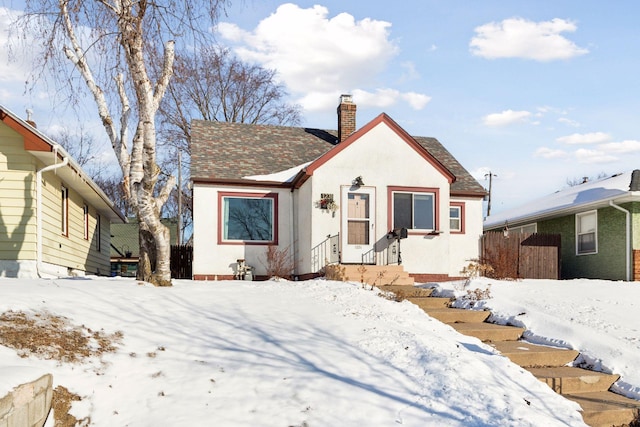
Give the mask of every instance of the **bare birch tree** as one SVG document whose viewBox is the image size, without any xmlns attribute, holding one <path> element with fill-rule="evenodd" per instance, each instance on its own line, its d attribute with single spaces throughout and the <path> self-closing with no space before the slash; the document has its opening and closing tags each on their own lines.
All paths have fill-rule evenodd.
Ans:
<svg viewBox="0 0 640 427">
<path fill-rule="evenodd" d="M 122 171 L 125 196 L 140 225 L 140 256 L 137 278 L 161 286 L 170 286 L 170 252 L 169 231 L 160 221 L 160 212 L 175 184 L 172 176 L 160 188 L 156 188 L 160 171 L 157 161 L 156 114 L 173 74 L 176 46 L 196 46 L 204 38 L 228 0 L 194 1 L 159 0 L 153 2 L 146 0 L 26 0 L 25 14 L 18 19 L 14 28 L 27 34 L 38 34 L 44 52 L 36 69 L 41 71 L 50 68 L 57 71 L 56 80 L 68 84 L 71 102 L 81 87 L 88 89 Z M 161 58 L 161 68 L 153 75 L 153 60 L 156 56 Z M 80 74 L 81 81 L 74 77 Z"/>
</svg>

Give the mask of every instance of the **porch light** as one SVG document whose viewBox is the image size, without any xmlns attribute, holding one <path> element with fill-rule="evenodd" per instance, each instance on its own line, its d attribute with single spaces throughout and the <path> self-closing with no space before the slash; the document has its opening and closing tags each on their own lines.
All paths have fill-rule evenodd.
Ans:
<svg viewBox="0 0 640 427">
<path fill-rule="evenodd" d="M 357 187 L 360 187 L 365 185 L 363 181 L 362 176 L 357 176 L 352 182 L 353 185 Z"/>
<path fill-rule="evenodd" d="M 508 238 L 509 236 L 509 232 L 508 221 L 505 221 L 505 226 L 503 230 L 503 234 L 505 238 Z"/>
</svg>

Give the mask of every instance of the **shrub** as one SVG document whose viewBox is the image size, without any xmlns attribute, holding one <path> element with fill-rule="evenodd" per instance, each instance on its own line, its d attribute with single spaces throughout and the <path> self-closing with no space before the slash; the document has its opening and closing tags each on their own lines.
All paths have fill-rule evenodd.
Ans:
<svg viewBox="0 0 640 427">
<path fill-rule="evenodd" d="M 264 263 L 261 259 L 261 262 L 266 269 L 267 275 L 270 278 L 278 277 L 285 279 L 291 279 L 295 268 L 295 263 L 288 247 L 279 249 L 277 246 L 272 245 L 267 247 Z"/>
</svg>

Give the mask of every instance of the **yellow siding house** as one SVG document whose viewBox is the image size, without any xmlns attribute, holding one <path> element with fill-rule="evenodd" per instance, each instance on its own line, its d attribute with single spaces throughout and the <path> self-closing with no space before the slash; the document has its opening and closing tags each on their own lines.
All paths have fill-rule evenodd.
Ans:
<svg viewBox="0 0 640 427">
<path fill-rule="evenodd" d="M 112 202 L 62 147 L 37 130 L 33 122 L 23 120 L 0 105 L 0 277 L 57 277 L 89 274 L 108 275 L 110 271 L 110 223 L 125 223 L 125 219 Z"/>
</svg>

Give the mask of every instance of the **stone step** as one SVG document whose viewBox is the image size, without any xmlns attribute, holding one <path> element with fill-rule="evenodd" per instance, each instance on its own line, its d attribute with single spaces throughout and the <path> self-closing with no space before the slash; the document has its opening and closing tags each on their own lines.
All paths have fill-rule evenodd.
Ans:
<svg viewBox="0 0 640 427">
<path fill-rule="evenodd" d="M 505 341 L 492 343 L 492 346 L 506 356 L 513 362 L 523 367 L 558 367 L 566 365 L 574 360 L 578 356 L 579 352 L 575 350 L 533 344 L 522 341 Z"/>
<path fill-rule="evenodd" d="M 526 368 L 537 378 L 548 385 L 555 391 L 560 394 L 566 394 L 592 392 L 607 391 L 611 386 L 619 377 L 619 375 L 602 373 L 573 367 L 548 367 L 544 368 Z"/>
<path fill-rule="evenodd" d="M 344 281 L 350 281 L 363 282 L 373 286 L 391 285 L 414 285 L 415 281 L 404 269 L 402 265 L 340 265 L 335 267 L 340 271 L 340 275 Z"/>
<path fill-rule="evenodd" d="M 378 286 L 379 289 L 384 292 L 391 292 L 397 295 L 396 300 L 400 301 L 400 300 L 412 297 L 417 298 L 425 298 L 430 296 L 432 292 L 432 289 L 426 288 L 422 288 L 416 287 L 412 285 L 406 285 L 394 284 L 392 285 L 388 285 Z"/>
<path fill-rule="evenodd" d="M 470 310 L 454 308 L 430 308 L 425 310 L 430 316 L 444 323 L 482 323 L 490 316 L 491 312 L 489 311 Z"/>
<path fill-rule="evenodd" d="M 493 342 L 498 341 L 513 341 L 517 340 L 521 337 L 525 330 L 524 328 L 509 326 L 499 325 L 488 323 L 451 323 L 450 325 L 459 332 L 465 335 L 477 337 L 482 341 L 489 341 Z"/>
<path fill-rule="evenodd" d="M 582 413 L 585 423 L 593 427 L 627 426 L 640 421 L 640 402 L 609 391 L 601 391 L 599 392 L 565 394 L 564 397 L 570 400 L 577 402 L 582 408 Z"/>
<path fill-rule="evenodd" d="M 452 302 L 450 298 L 433 297 L 425 298 L 421 298 L 411 297 L 406 299 L 414 304 L 415 304 L 421 308 L 426 311 L 433 308 L 443 308 L 448 307 L 449 303 Z"/>
</svg>

